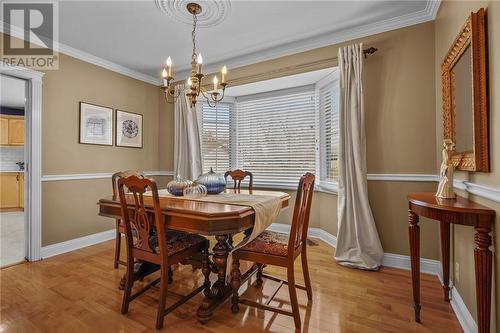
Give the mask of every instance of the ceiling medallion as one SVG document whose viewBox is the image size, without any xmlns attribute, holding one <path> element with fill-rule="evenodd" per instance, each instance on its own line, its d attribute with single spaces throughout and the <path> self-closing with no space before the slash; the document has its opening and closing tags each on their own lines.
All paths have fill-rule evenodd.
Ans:
<svg viewBox="0 0 500 333">
<path fill-rule="evenodd" d="M 231 8 L 229 0 L 201 0 L 197 3 L 203 7 L 201 12 L 197 14 L 198 24 L 199 27 L 210 27 L 218 25 L 225 20 L 229 13 Z M 185 8 L 193 1 L 187 0 L 155 0 L 156 4 L 161 11 L 169 17 L 180 22 L 192 25 L 192 15 Z"/>
</svg>

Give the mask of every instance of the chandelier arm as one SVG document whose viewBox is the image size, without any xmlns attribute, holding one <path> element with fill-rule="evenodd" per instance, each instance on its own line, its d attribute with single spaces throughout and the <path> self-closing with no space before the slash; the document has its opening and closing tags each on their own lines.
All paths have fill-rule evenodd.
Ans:
<svg viewBox="0 0 500 333">
<path fill-rule="evenodd" d="M 208 100 L 209 98 L 206 94 L 207 91 L 202 87 L 200 90 L 200 92 L 204 98 Z"/>
</svg>

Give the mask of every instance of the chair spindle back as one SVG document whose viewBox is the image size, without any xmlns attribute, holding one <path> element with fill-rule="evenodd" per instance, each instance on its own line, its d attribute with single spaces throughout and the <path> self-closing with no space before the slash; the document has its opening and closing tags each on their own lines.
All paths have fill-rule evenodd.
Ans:
<svg viewBox="0 0 500 333">
<path fill-rule="evenodd" d="M 151 254 L 162 254 L 162 258 L 167 258 L 167 249 L 166 242 L 161 240 L 166 240 L 166 227 L 163 222 L 156 182 L 141 175 L 133 174 L 118 178 L 118 189 L 127 243 L 127 255 L 132 257 L 132 251 L 137 252 L 147 252 Z M 144 193 L 150 189 L 153 205 L 153 211 L 146 211 Z M 125 187 L 129 190 L 129 194 L 125 194 Z"/>
<path fill-rule="evenodd" d="M 312 197 L 314 189 L 315 175 L 311 173 L 307 173 L 301 177 L 298 188 L 296 198 L 291 229 L 288 247 L 289 254 L 293 254 L 298 247 L 302 245 L 305 246 L 307 238 L 309 224 L 310 210 L 312 201 Z"/>
<path fill-rule="evenodd" d="M 251 192 L 253 189 L 253 175 L 251 172 L 238 169 L 230 171 L 227 171 L 224 176 L 227 183 L 227 177 L 229 176 L 233 179 L 234 183 L 234 185 L 233 189 L 236 190 L 240 190 L 242 180 L 243 181 L 248 175 L 249 179 L 249 186 L 248 188 Z"/>
</svg>

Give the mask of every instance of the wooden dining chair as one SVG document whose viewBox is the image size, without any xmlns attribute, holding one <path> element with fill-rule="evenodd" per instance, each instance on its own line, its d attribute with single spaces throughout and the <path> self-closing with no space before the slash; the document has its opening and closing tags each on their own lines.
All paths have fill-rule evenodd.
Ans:
<svg viewBox="0 0 500 333">
<path fill-rule="evenodd" d="M 125 233 L 125 229 L 120 219 L 116 219 L 115 222 L 116 226 L 115 245 L 114 264 L 114 268 L 117 269 L 119 265 L 126 266 L 126 262 L 121 260 L 120 259 L 121 239 L 121 235 Z M 112 175 L 112 180 L 113 200 L 119 200 L 118 187 L 118 179 L 122 177 L 133 175 L 139 176 L 141 174 L 137 171 L 133 170 L 123 171 L 117 172 Z"/>
<path fill-rule="evenodd" d="M 248 188 L 251 192 L 253 189 L 253 175 L 251 172 L 238 169 L 235 170 L 227 171 L 224 176 L 227 182 L 228 175 L 234 182 L 234 187 L 232 187 L 236 190 L 239 190 L 241 186 L 241 183 L 248 175 L 249 179 L 249 184 Z"/>
<path fill-rule="evenodd" d="M 125 315 L 128 311 L 130 302 L 158 283 L 160 284 L 160 291 L 156 322 L 156 328 L 161 330 L 166 315 L 203 290 L 208 294 L 210 287 L 209 276 L 210 272 L 208 252 L 208 240 L 201 236 L 186 233 L 167 230 L 161 210 L 157 186 L 154 180 L 133 174 L 125 177 L 120 177 L 117 182 L 126 240 L 127 256 L 127 266 L 125 287 L 121 311 Z M 202 270 L 204 277 L 204 283 L 187 295 L 181 295 L 180 300 L 165 309 L 169 276 L 169 266 L 180 263 L 192 257 L 202 254 Z M 138 260 L 144 265 L 148 264 L 160 269 L 160 277 L 148 284 L 140 290 L 132 294 L 132 288 L 135 281 L 144 277 L 134 273 L 134 263 Z M 147 190 L 151 191 L 152 209 L 146 207 L 144 194 Z M 128 188 L 129 194 L 125 194 L 124 187 Z"/>
<path fill-rule="evenodd" d="M 269 231 L 265 231 L 252 241 L 241 248 L 233 252 L 233 260 L 231 276 L 231 286 L 233 290 L 232 303 L 232 311 L 236 314 L 239 310 L 239 303 L 291 316 L 294 318 L 295 327 L 300 330 L 301 324 L 296 288 L 306 290 L 308 299 L 312 301 L 312 291 L 307 261 L 306 248 L 310 211 L 314 186 L 315 176 L 309 172 L 300 178 L 296 199 L 290 235 Z M 280 283 L 264 304 L 240 298 L 237 290 L 241 287 L 240 259 L 254 262 L 258 264 L 257 281 L 258 288 L 262 283 L 262 278 L 266 278 Z M 291 302 L 292 312 L 287 311 L 280 308 L 269 305 L 284 283 L 288 286 Z M 287 281 L 262 273 L 262 265 L 275 265 L 287 268 Z M 300 255 L 301 257 L 305 286 L 295 285 L 294 261 Z"/>
</svg>

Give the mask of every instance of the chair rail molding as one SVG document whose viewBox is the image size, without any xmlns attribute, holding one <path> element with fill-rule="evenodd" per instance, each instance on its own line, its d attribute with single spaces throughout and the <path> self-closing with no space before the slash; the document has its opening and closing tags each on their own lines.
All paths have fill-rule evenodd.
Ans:
<svg viewBox="0 0 500 333">
<path fill-rule="evenodd" d="M 100 179 L 104 179 L 111 178 L 114 172 L 109 172 L 105 173 L 96 173 L 74 174 L 61 174 L 45 175 L 41 178 L 43 182 L 54 181 L 66 181 L 85 180 Z M 174 176 L 174 171 L 164 171 L 158 170 L 156 171 L 143 171 L 142 173 L 147 176 Z"/>
<path fill-rule="evenodd" d="M 35 261 L 40 259 L 41 246 L 42 210 L 42 191 L 41 187 L 42 169 L 42 80 L 44 73 L 17 66 L 13 66 L 0 62 L 0 73 L 6 75 L 26 80 L 28 84 L 26 103 L 25 122 L 26 129 L 25 134 L 25 145 L 24 149 L 26 165 L 25 170 L 26 179 L 25 188 L 25 203 L 26 241 L 25 248 L 26 258 L 30 261 Z"/>
<path fill-rule="evenodd" d="M 454 179 L 454 185 L 456 189 L 463 190 L 471 194 L 497 202 L 500 202 L 500 188 L 492 187 L 465 181 Z M 439 182 L 439 176 L 432 174 L 368 174 L 366 178 L 370 181 L 419 182 Z M 114 172 L 106 172 L 104 173 L 61 174 L 43 175 L 40 180 L 44 182 L 53 181 L 63 181 L 82 180 L 101 179 L 110 178 Z M 321 182 L 321 180 L 314 190 L 321 192 L 338 195 L 338 184 L 331 182 Z M 264 185 L 256 183 L 254 187 L 262 188 L 295 190 L 297 185 L 269 184 Z M 152 171 L 142 171 L 146 176 L 174 176 L 174 172 L 169 170 L 154 170 Z"/>
<path fill-rule="evenodd" d="M 460 180 L 454 179 L 454 187 L 457 189 L 462 190 L 474 195 L 496 202 L 500 202 L 500 188 L 483 185 L 467 181 Z"/>
</svg>

